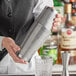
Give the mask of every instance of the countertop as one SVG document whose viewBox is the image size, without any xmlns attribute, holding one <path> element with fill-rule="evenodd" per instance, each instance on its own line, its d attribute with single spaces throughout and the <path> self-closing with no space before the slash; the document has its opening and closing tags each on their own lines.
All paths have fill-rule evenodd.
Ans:
<svg viewBox="0 0 76 76">
<path fill-rule="evenodd" d="M 13 75 L 7 74 L 9 75 L 4 74 L 0 74 L 0 76 L 36 76 L 34 75 Z M 62 76 L 62 74 L 52 74 L 52 76 Z M 69 76 L 76 76 L 76 74 L 69 74 Z"/>
</svg>

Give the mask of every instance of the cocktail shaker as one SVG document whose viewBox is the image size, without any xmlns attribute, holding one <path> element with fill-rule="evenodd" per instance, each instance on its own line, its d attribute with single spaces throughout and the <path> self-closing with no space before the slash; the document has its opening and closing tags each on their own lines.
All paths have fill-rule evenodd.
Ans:
<svg viewBox="0 0 76 76">
<path fill-rule="evenodd" d="M 33 55 L 43 44 L 47 39 L 51 32 L 51 30 L 54 17 L 55 19 L 56 13 L 57 13 L 55 9 L 50 7 L 45 7 L 44 9 L 38 17 L 34 22 L 30 28 L 23 41 L 21 45 L 21 49 L 18 55 L 20 57 L 26 61 L 29 62 L 31 59 Z"/>
<path fill-rule="evenodd" d="M 68 66 L 69 62 L 70 54 L 67 50 L 66 52 L 62 53 L 62 60 L 63 68 L 62 75 L 60 76 L 69 76 Z"/>
</svg>

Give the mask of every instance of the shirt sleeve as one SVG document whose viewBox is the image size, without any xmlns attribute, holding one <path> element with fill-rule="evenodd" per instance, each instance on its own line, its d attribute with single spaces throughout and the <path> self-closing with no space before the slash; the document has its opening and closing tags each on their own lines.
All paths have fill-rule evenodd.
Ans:
<svg viewBox="0 0 76 76">
<path fill-rule="evenodd" d="M 36 19 L 45 7 L 46 6 L 53 7 L 53 0 L 38 0 L 38 3 L 37 4 L 33 10 L 33 12 Z"/>
<path fill-rule="evenodd" d="M 0 50 L 1 52 L 3 48 L 2 45 L 2 39 L 5 37 L 1 36 L 0 37 Z"/>
</svg>

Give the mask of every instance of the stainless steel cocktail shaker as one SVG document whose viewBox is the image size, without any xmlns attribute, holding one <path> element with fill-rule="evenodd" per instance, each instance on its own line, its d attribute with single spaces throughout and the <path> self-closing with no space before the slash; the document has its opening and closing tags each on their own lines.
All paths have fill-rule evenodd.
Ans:
<svg viewBox="0 0 76 76">
<path fill-rule="evenodd" d="M 21 47 L 22 47 L 20 52 L 18 56 L 25 60 L 26 61 L 28 61 L 28 63 L 31 59 L 33 55 L 43 44 L 47 39 L 50 34 L 52 26 L 53 20 L 55 18 L 56 14 L 56 12 L 54 8 L 46 7 L 44 9 L 39 16 L 34 22 L 30 28 L 29 31 L 26 35 L 24 40 L 21 45 Z"/>
</svg>

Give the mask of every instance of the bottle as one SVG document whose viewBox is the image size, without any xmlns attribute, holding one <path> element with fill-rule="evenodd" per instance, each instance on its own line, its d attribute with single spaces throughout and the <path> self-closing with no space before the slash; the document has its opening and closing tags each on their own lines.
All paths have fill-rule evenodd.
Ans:
<svg viewBox="0 0 76 76">
<path fill-rule="evenodd" d="M 64 13 L 62 12 L 64 12 L 63 8 L 64 10 L 64 5 L 62 1 L 57 0 L 53 0 L 54 2 L 54 7 L 58 13 L 62 15 L 62 17 Z"/>
<path fill-rule="evenodd" d="M 70 1 L 72 5 L 72 20 L 75 26 L 76 26 L 76 0 L 70 0 Z M 70 54 L 70 57 L 69 64 L 73 65 L 71 64 L 76 64 L 76 51 L 72 50 Z"/>
<path fill-rule="evenodd" d="M 70 51 L 75 50 L 76 52 L 76 41 L 75 43 L 76 39 L 76 21 L 72 19 L 72 15 L 71 17 L 72 13 L 71 15 L 72 11 L 72 4 L 70 3 L 66 3 L 64 9 L 65 7 L 65 14 L 66 18 L 65 25 L 62 27 L 61 32 L 61 41 L 60 45 L 61 51 Z"/>
<path fill-rule="evenodd" d="M 40 51 L 39 54 L 43 59 L 45 56 L 50 57 L 54 58 L 53 59 L 53 64 L 56 64 L 57 56 L 57 36 L 53 34 L 52 35 L 48 37 L 48 38 L 43 45 L 39 50 Z"/>
<path fill-rule="evenodd" d="M 53 0 L 54 2 L 54 7 L 61 6 L 63 6 L 62 2 L 58 0 Z"/>
<path fill-rule="evenodd" d="M 76 0 L 70 0 L 70 1 L 72 5 L 72 16 L 76 16 Z M 74 20 L 74 19 L 73 18 L 73 20 Z"/>
<path fill-rule="evenodd" d="M 72 15 L 75 19 L 76 13 L 76 0 L 70 0 L 70 1 L 72 5 Z M 73 20 L 74 20 L 74 19 L 73 18 Z"/>
<path fill-rule="evenodd" d="M 54 2 L 54 6 L 57 12 L 63 16 L 64 14 L 64 3 L 62 1 L 58 0 L 53 0 Z M 59 48 L 57 50 L 57 57 L 56 64 L 62 64 L 61 52 Z"/>
</svg>

